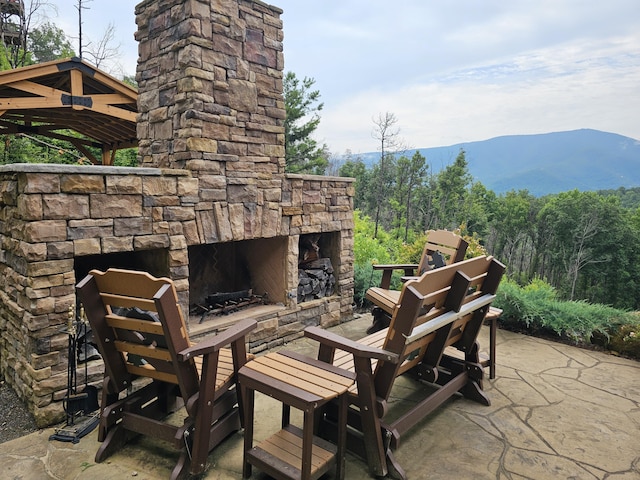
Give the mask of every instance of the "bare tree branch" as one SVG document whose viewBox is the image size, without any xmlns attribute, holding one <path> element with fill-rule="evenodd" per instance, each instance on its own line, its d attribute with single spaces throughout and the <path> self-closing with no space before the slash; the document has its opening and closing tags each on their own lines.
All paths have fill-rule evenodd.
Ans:
<svg viewBox="0 0 640 480">
<path fill-rule="evenodd" d="M 115 26 L 111 23 L 110 23 L 101 38 L 96 42 L 88 42 L 86 54 L 91 60 L 96 67 L 100 68 L 103 63 L 119 58 L 120 54 L 120 44 L 114 44 L 115 36 Z"/>
</svg>

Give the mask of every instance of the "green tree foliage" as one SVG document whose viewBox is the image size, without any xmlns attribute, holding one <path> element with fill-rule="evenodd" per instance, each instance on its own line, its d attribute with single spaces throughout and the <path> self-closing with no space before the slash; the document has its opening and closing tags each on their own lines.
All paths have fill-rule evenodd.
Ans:
<svg viewBox="0 0 640 480">
<path fill-rule="evenodd" d="M 319 90 L 312 90 L 315 80 L 305 77 L 301 82 L 293 72 L 286 72 L 283 81 L 283 91 L 286 113 L 286 118 L 284 123 L 285 131 L 285 149 L 286 171 L 292 173 L 323 174 L 328 164 L 329 151 L 326 145 L 320 145 L 312 137 L 320 122 L 319 112 L 323 109 L 323 104 L 319 103 L 320 95 Z"/>
<path fill-rule="evenodd" d="M 63 58 L 73 57 L 75 54 L 72 46 L 64 31 L 51 23 L 47 22 L 33 29 L 29 35 L 28 44 L 32 57 L 33 63 L 38 63 L 50 61 Z"/>
<path fill-rule="evenodd" d="M 465 233 L 475 234 L 482 238 L 486 238 L 490 231 L 490 226 L 496 219 L 497 197 L 493 191 L 488 189 L 480 182 L 473 182 L 470 189 L 467 199 L 465 211 L 466 215 L 461 227 Z"/>
<path fill-rule="evenodd" d="M 354 230 L 354 300 L 362 307 L 364 304 L 365 293 L 368 288 L 380 282 L 381 274 L 373 271 L 373 264 L 379 264 L 388 263 L 392 257 L 389 252 L 389 244 L 385 245 L 381 239 L 374 236 L 374 225 L 369 217 L 360 215 L 357 210 L 354 216 L 355 223 Z"/>
<path fill-rule="evenodd" d="M 119 166 L 135 167 L 138 166 L 138 161 L 137 156 L 138 148 L 130 148 L 128 149 L 122 149 L 117 151 L 115 156 L 114 165 Z"/>
<path fill-rule="evenodd" d="M 437 216 L 437 224 L 442 225 L 450 229 L 455 229 L 464 222 L 466 216 L 465 208 L 468 192 L 468 186 L 470 185 L 472 178 L 468 171 L 468 165 L 464 150 L 461 150 L 453 163 L 447 166 L 436 175 L 436 194 L 437 202 L 435 205 L 434 212 Z"/>
<path fill-rule="evenodd" d="M 364 207 L 366 200 L 366 196 L 371 190 L 370 186 L 371 178 L 371 172 L 360 158 L 348 158 L 346 162 L 341 166 L 338 172 L 339 176 L 355 178 L 356 182 L 354 205 L 362 211 L 367 211 Z"/>
<path fill-rule="evenodd" d="M 419 220 L 415 212 L 414 205 L 418 200 L 420 195 L 420 191 L 425 182 L 427 171 L 426 158 L 417 150 L 410 159 L 405 156 L 401 156 L 398 160 L 396 166 L 396 179 L 395 183 L 396 187 L 394 191 L 391 204 L 393 208 L 396 217 L 394 225 L 398 233 L 398 236 L 402 236 L 405 243 L 409 240 L 410 232 L 413 228 L 418 227 L 417 223 Z"/>
<path fill-rule="evenodd" d="M 26 66 L 34 63 L 34 59 L 31 51 L 29 47 L 30 38 L 38 19 L 42 17 L 52 5 L 46 0 L 25 0 L 24 3 L 23 17 L 20 26 L 15 26 L 19 34 L 19 41 L 6 45 L 0 42 L 0 62 L 3 70 Z"/>
<path fill-rule="evenodd" d="M 615 190 L 601 190 L 596 193 L 605 196 L 614 196 L 620 199 L 621 204 L 624 208 L 628 208 L 632 209 L 635 208 L 640 207 L 640 187 L 624 188 L 626 187 L 620 187 Z"/>
</svg>

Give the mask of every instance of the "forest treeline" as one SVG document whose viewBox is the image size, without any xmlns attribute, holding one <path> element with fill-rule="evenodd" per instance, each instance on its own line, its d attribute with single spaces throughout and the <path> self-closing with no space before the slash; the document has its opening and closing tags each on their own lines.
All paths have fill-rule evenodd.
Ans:
<svg viewBox="0 0 640 480">
<path fill-rule="evenodd" d="M 640 301 L 640 248 L 637 241 L 640 236 L 640 189 L 623 189 L 597 192 L 569 191 L 537 198 L 525 190 L 513 191 L 498 195 L 473 179 L 469 173 L 465 153 L 462 149 L 452 163 L 436 173 L 430 170 L 426 159 L 418 151 L 411 158 L 389 154 L 370 169 L 360 159 L 350 157 L 339 169 L 339 175 L 354 177 L 356 181 L 355 207 L 358 213 L 360 259 L 356 258 L 356 282 L 360 281 L 362 289 L 374 280 L 368 278 L 367 262 L 416 261 L 420 254 L 420 245 L 425 230 L 442 228 L 458 231 L 470 240 L 472 253 L 483 251 L 495 256 L 507 265 L 509 278 L 524 286 L 538 279 L 548 282 L 563 300 L 578 300 L 636 310 Z M 364 246 L 367 236 L 376 241 L 378 248 Z M 389 251 L 381 253 L 380 246 Z"/>
</svg>

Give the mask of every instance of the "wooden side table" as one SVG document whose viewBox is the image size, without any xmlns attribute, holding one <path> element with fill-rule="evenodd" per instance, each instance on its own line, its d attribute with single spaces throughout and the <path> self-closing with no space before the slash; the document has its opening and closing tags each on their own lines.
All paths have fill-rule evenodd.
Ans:
<svg viewBox="0 0 640 480">
<path fill-rule="evenodd" d="M 239 382 L 242 392 L 244 416 L 244 444 L 243 479 L 251 476 L 252 465 L 277 479 L 315 480 L 335 466 L 337 480 L 343 479 L 346 435 L 347 391 L 354 383 L 356 375 L 328 364 L 293 352 L 274 352 L 254 359 L 239 370 Z M 253 446 L 254 405 L 255 391 L 259 391 L 282 402 L 282 429 L 258 445 Z M 337 446 L 314 435 L 314 416 L 317 409 L 333 399 L 339 399 L 339 428 Z M 302 410 L 304 417 L 302 429 L 290 424 L 290 407 Z"/>
</svg>

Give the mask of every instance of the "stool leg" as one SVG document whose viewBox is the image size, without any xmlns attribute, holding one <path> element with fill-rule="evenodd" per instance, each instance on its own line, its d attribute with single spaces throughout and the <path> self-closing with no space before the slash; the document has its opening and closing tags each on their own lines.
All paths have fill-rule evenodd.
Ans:
<svg viewBox="0 0 640 480">
<path fill-rule="evenodd" d="M 336 464 L 336 480 L 341 480 L 344 478 L 345 470 L 345 462 L 347 427 L 347 399 L 348 393 L 343 393 L 338 400 L 338 436 L 337 441 Z"/>
<path fill-rule="evenodd" d="M 283 402 L 282 407 L 282 415 L 281 428 L 283 428 L 287 427 L 290 423 L 290 411 L 291 407 Z"/>
<path fill-rule="evenodd" d="M 311 475 L 312 460 L 313 438 L 314 414 L 314 409 L 312 408 L 304 412 L 302 446 L 303 444 L 302 455 L 301 480 L 309 480 Z"/>
<path fill-rule="evenodd" d="M 490 379 L 494 379 L 496 370 L 496 346 L 497 324 L 497 316 L 493 316 L 491 319 L 490 328 L 490 350 L 489 354 L 490 358 Z"/>
<path fill-rule="evenodd" d="M 242 387 L 244 418 L 244 443 L 243 466 L 243 479 L 248 479 L 252 473 L 252 466 L 247 460 L 247 453 L 252 449 L 253 445 L 254 412 L 254 406 L 255 394 L 254 390 Z"/>
</svg>

